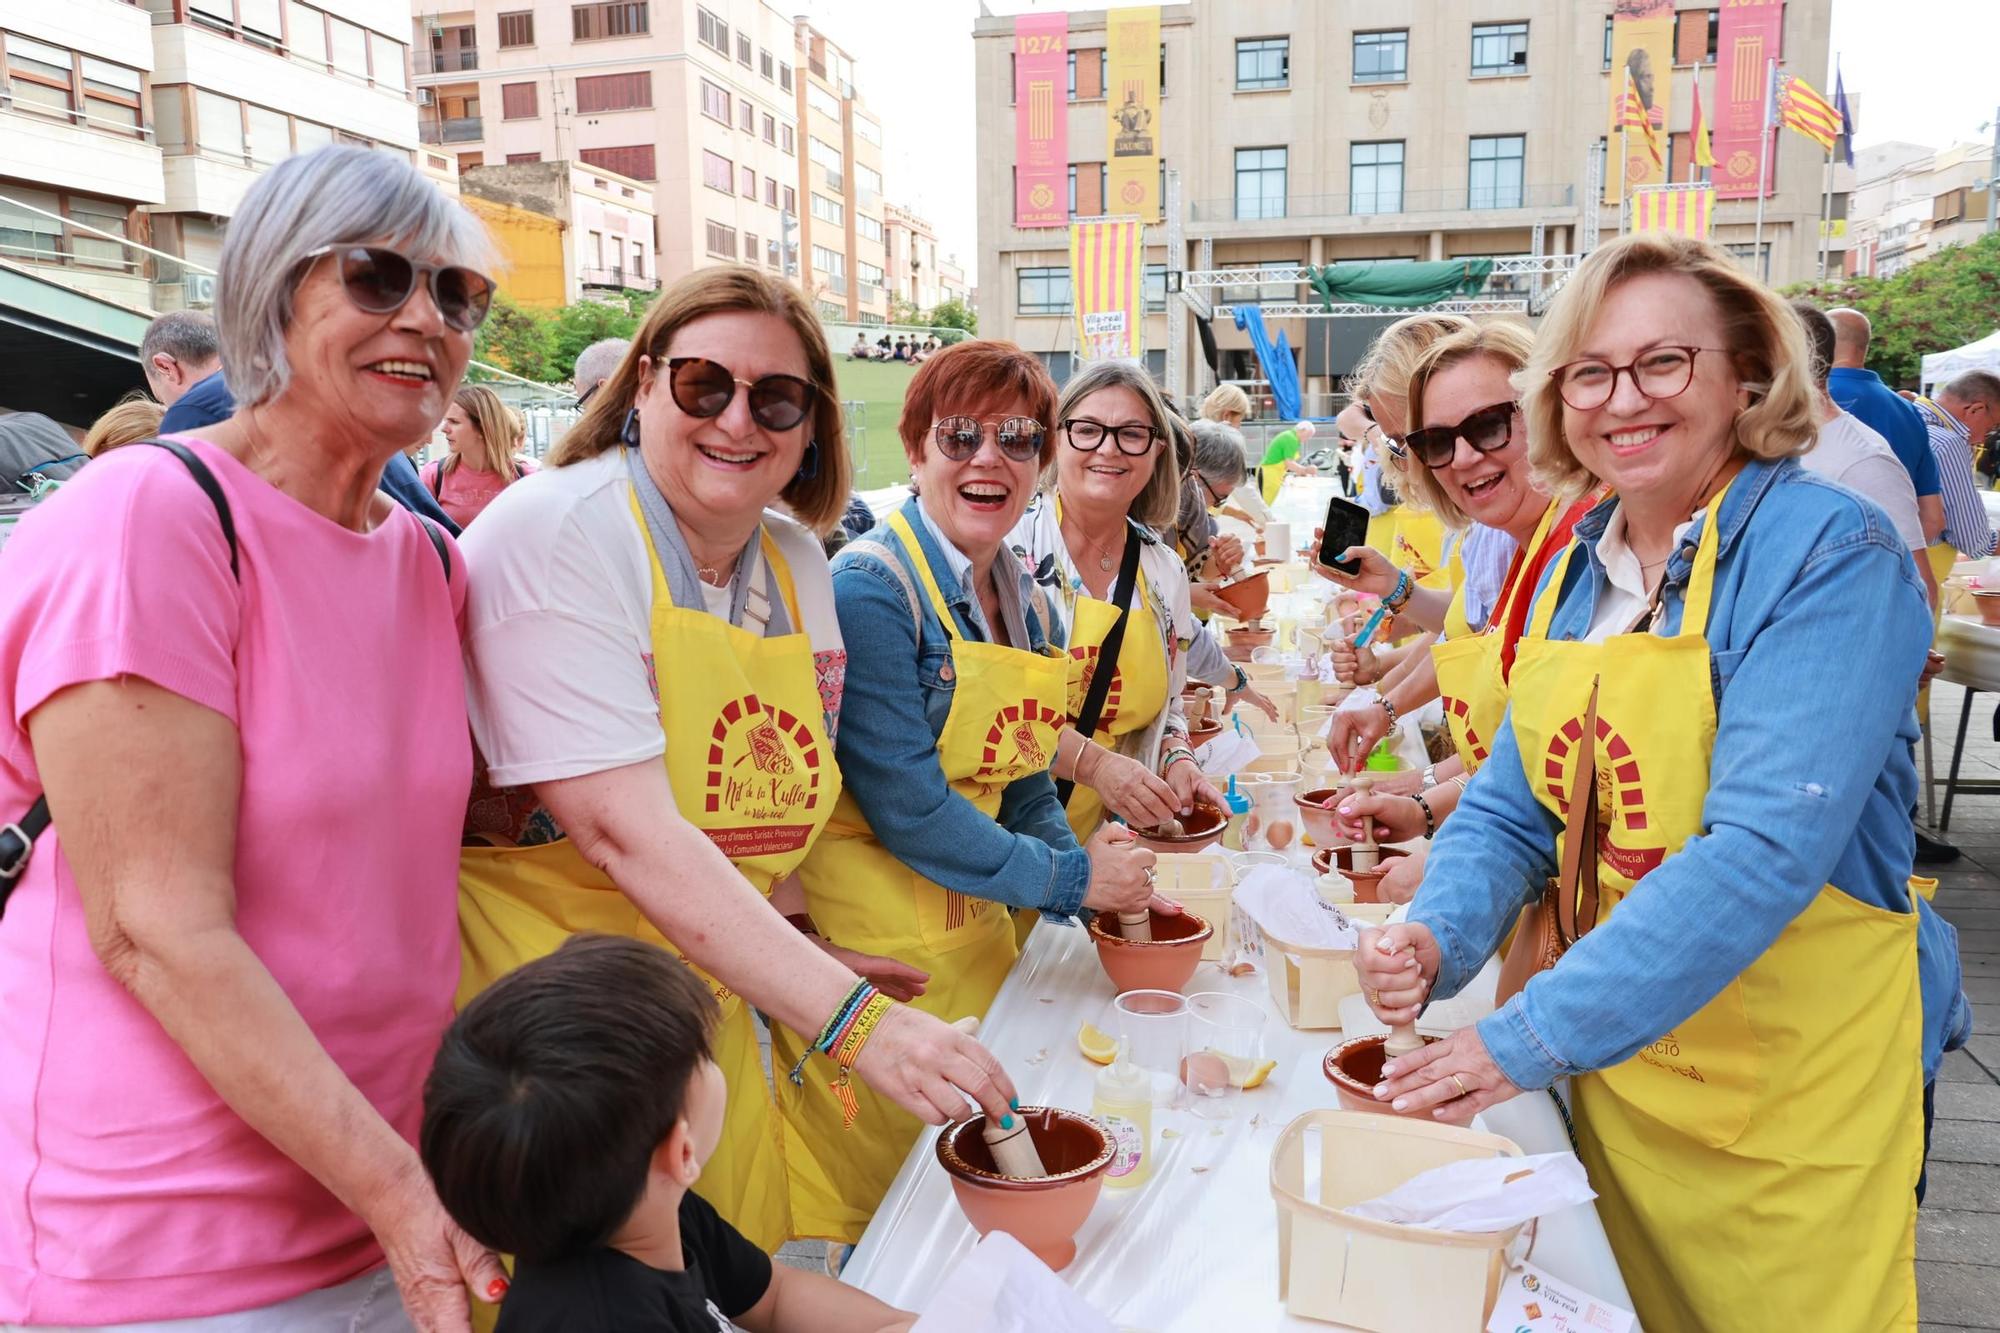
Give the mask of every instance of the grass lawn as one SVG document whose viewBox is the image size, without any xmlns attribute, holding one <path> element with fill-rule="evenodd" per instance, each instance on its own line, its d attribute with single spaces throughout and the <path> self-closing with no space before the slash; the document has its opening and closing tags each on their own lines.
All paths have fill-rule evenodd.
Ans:
<svg viewBox="0 0 2000 1333">
<path fill-rule="evenodd" d="M 866 414 L 852 413 L 848 425 L 850 439 L 856 452 L 855 489 L 874 489 L 906 481 L 909 471 L 897 430 L 906 389 L 916 370 L 905 363 L 848 361 L 842 353 L 835 352 L 835 365 L 839 394 L 844 403 L 862 402 Z"/>
</svg>

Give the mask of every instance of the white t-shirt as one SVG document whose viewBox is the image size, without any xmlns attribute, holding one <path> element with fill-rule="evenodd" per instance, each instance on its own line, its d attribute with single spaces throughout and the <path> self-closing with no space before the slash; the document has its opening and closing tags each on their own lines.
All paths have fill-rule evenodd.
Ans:
<svg viewBox="0 0 2000 1333">
<path fill-rule="evenodd" d="M 1613 510 L 1597 543 L 1597 553 L 1608 581 L 1598 598 L 1584 643 L 1600 643 L 1612 636 L 1628 633 L 1650 605 L 1654 589 L 1663 571 L 1654 571 L 1650 579 L 1628 543 L 1624 509 L 1622 505 Z M 1678 549 L 1698 519 L 1700 511 L 1675 528 L 1669 550 Z M 1656 619 L 1649 632 L 1664 634 L 1663 617 Z"/>
<path fill-rule="evenodd" d="M 622 451 L 615 449 L 587 462 L 543 470 L 506 488 L 460 541 L 471 577 L 465 617 L 470 722 L 492 786 L 504 788 L 591 774 L 659 757 L 666 743 L 653 682 L 685 664 L 654 660 L 651 627 L 653 577 Z M 827 563 L 817 537 L 794 520 L 767 510 L 764 521 L 789 569 L 802 618 L 825 682 L 841 676 L 824 668 L 830 656 L 844 656 Z M 712 615 L 727 612 L 726 589 L 703 590 Z M 821 700 L 830 713 L 839 707 L 835 696 Z"/>
<path fill-rule="evenodd" d="M 1869 499 L 1886 512 L 1907 548 L 1917 552 L 1926 548 L 1913 481 L 1884 436 L 1850 413 L 1842 410 L 1836 418 L 1820 427 L 1816 445 L 1799 459 L 1802 466 Z"/>
</svg>

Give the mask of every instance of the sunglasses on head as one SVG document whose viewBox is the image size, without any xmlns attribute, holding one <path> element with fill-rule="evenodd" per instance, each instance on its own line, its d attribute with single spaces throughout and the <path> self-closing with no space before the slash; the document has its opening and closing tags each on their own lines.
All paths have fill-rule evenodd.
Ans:
<svg viewBox="0 0 2000 1333">
<path fill-rule="evenodd" d="M 351 304 L 366 313 L 384 315 L 396 312 L 414 295 L 420 281 L 426 284 L 432 301 L 445 323 L 459 332 L 472 332 L 485 320 L 496 285 L 487 276 L 467 267 L 420 264 L 392 249 L 374 246 L 334 245 L 312 250 L 304 257 L 309 260 L 334 255 L 336 271 Z"/>
<path fill-rule="evenodd" d="M 1454 426 L 1429 427 L 1411 432 L 1404 437 L 1404 444 L 1426 467 L 1435 470 L 1449 465 L 1454 457 L 1458 440 L 1462 439 L 1478 453 L 1488 454 L 1506 447 L 1511 441 L 1513 422 L 1518 410 L 1517 405 L 1510 401 L 1487 406 L 1468 415 Z"/>
<path fill-rule="evenodd" d="M 949 460 L 959 462 L 969 460 L 977 454 L 985 437 L 985 423 L 973 417 L 960 415 L 940 419 L 934 428 L 934 437 L 941 453 Z M 997 445 L 1005 457 L 1017 463 L 1038 458 L 1046 433 L 1041 423 L 1031 418 L 1013 416 L 994 422 Z"/>
<path fill-rule="evenodd" d="M 812 410 L 819 391 L 812 382 L 787 374 L 771 374 L 752 381 L 740 379 L 728 368 L 707 358 L 681 357 L 666 361 L 669 391 L 675 404 L 691 417 L 706 419 L 717 417 L 729 406 L 739 386 L 747 387 L 749 412 L 756 423 L 767 430 L 784 431 L 798 426 Z"/>
</svg>

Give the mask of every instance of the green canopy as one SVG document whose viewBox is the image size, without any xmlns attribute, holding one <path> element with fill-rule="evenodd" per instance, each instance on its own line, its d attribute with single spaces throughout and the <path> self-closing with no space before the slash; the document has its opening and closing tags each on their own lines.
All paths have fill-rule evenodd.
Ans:
<svg viewBox="0 0 2000 1333">
<path fill-rule="evenodd" d="M 1494 268 L 1493 258 L 1469 258 L 1446 261 L 1403 263 L 1369 262 L 1327 265 L 1314 272 L 1309 281 L 1326 308 L 1338 303 L 1356 303 L 1389 308 L 1410 308 L 1433 304 L 1453 297 L 1478 295 Z"/>
</svg>

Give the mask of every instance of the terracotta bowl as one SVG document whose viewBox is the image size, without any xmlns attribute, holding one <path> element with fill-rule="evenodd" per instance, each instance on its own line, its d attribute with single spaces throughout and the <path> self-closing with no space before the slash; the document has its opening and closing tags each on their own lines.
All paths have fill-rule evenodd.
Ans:
<svg viewBox="0 0 2000 1333">
<path fill-rule="evenodd" d="M 1372 1093 L 1374 1086 L 1381 1081 L 1381 1070 L 1385 1060 L 1383 1049 L 1387 1035 L 1377 1034 L 1348 1040 L 1330 1050 L 1323 1059 L 1323 1073 L 1335 1087 L 1340 1107 L 1350 1111 L 1407 1116 L 1411 1118 L 1431 1120 L 1430 1108 L 1415 1108 L 1406 1112 L 1396 1112 L 1389 1102 L 1376 1100 Z M 1439 1039 L 1427 1036 L 1422 1039 L 1429 1044 Z"/>
<path fill-rule="evenodd" d="M 1267 568 L 1248 577 L 1217 588 L 1217 595 L 1231 607 L 1240 620 L 1253 620 L 1263 615 L 1268 607 L 1270 598 L 1270 574 Z"/>
<path fill-rule="evenodd" d="M 1132 829 L 1137 842 L 1155 852 L 1175 852 L 1190 853 L 1205 850 L 1220 839 L 1227 822 L 1226 813 L 1213 805 L 1197 804 L 1191 813 L 1181 819 L 1182 833 L 1177 835 L 1139 828 Z"/>
<path fill-rule="evenodd" d="M 1323 804 L 1336 794 L 1337 788 L 1321 787 L 1299 793 L 1295 798 L 1305 830 L 1317 848 L 1327 848 L 1346 841 L 1337 830 L 1334 811 Z"/>
<path fill-rule="evenodd" d="M 1214 720 L 1214 700 L 1210 691 L 1206 689 L 1184 691 L 1181 696 L 1186 717 L 1191 727 L 1200 727 L 1208 724 Z"/>
<path fill-rule="evenodd" d="M 1990 590 L 1975 590 L 1970 592 L 1976 608 L 1983 623 L 1990 626 L 2000 626 L 2000 589 Z"/>
<path fill-rule="evenodd" d="M 1000 1175 L 982 1134 L 983 1116 L 975 1116 L 948 1125 L 935 1142 L 938 1160 L 950 1177 L 961 1210 L 981 1236 L 996 1230 L 1012 1235 L 1053 1270 L 1064 1269 L 1076 1256 L 1074 1236 L 1088 1216 L 1102 1188 L 1103 1175 L 1113 1159 L 1114 1143 L 1105 1128 L 1092 1118 L 1063 1108 L 1020 1107 L 1041 1162 L 1050 1174 L 1043 1178 L 1029 1179 Z"/>
<path fill-rule="evenodd" d="M 1352 844 L 1323 848 L 1314 854 L 1313 865 L 1319 874 L 1338 873 L 1348 878 L 1353 886 L 1356 903 L 1380 903 L 1379 888 L 1380 881 L 1394 859 L 1409 855 L 1405 850 L 1387 847 L 1380 848 L 1378 861 L 1375 869 L 1357 872 L 1352 867 Z"/>
<path fill-rule="evenodd" d="M 1177 915 L 1165 915 L 1156 910 L 1151 913 L 1152 941 L 1132 941 L 1119 934 L 1116 913 L 1098 912 L 1087 926 L 1104 968 L 1118 992 L 1147 989 L 1179 991 L 1193 975 L 1200 962 L 1203 947 L 1213 934 L 1213 928 L 1201 917 L 1185 911 Z"/>
<path fill-rule="evenodd" d="M 1189 742 L 1192 748 L 1198 749 L 1209 741 L 1222 733 L 1223 725 L 1211 717 L 1200 723 L 1191 723 Z"/>
<path fill-rule="evenodd" d="M 1269 645 L 1275 637 L 1275 629 L 1271 627 L 1246 625 L 1231 628 L 1226 631 L 1226 642 L 1231 646 L 1253 649 Z"/>
</svg>

